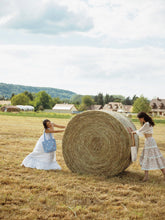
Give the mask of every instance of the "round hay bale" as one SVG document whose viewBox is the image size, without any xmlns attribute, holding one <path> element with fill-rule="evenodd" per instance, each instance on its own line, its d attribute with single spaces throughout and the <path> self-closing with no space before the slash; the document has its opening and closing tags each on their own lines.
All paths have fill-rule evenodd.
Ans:
<svg viewBox="0 0 165 220">
<path fill-rule="evenodd" d="M 119 113 L 106 111 L 87 111 L 77 115 L 70 120 L 64 134 L 62 143 L 62 147 L 64 159 L 69 169 L 73 172 L 98 175 L 113 176 L 118 174 L 127 168 L 131 163 L 131 153 L 130 148 L 132 145 L 132 141 L 130 131 L 136 129 L 133 123 L 126 117 Z M 137 137 L 135 134 L 135 141 L 137 147 L 139 142 Z"/>
</svg>

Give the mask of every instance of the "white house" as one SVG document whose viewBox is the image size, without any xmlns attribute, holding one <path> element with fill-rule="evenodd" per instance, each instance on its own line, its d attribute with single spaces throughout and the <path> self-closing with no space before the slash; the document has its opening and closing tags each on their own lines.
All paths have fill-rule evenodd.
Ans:
<svg viewBox="0 0 165 220">
<path fill-rule="evenodd" d="M 18 108 L 22 111 L 34 111 L 34 107 L 29 105 L 17 105 Z"/>
<path fill-rule="evenodd" d="M 72 104 L 56 104 L 53 108 L 53 112 L 60 113 L 71 113 L 75 111 L 78 111 L 74 105 Z"/>
</svg>

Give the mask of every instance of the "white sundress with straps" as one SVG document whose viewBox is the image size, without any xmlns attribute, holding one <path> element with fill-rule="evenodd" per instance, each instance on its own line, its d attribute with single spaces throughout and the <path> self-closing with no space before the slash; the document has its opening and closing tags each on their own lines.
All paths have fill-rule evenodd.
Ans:
<svg viewBox="0 0 165 220">
<path fill-rule="evenodd" d="M 33 150 L 33 152 L 28 155 L 23 161 L 21 165 L 24 165 L 26 167 L 39 169 L 48 170 L 61 170 L 61 168 L 57 162 L 56 159 L 56 153 L 55 151 L 47 153 L 45 153 L 43 147 L 42 143 L 44 140 L 44 133 L 39 139 L 36 144 Z M 45 133 L 46 139 L 50 139 L 50 135 L 53 135 L 50 133 Z"/>
</svg>

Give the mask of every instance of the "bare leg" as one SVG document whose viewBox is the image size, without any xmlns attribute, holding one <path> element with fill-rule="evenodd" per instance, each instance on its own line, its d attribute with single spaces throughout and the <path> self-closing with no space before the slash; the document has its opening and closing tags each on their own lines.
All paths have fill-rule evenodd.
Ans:
<svg viewBox="0 0 165 220">
<path fill-rule="evenodd" d="M 145 171 L 145 175 L 143 179 L 143 182 L 146 182 L 148 179 L 148 173 L 149 173 L 146 169 Z"/>
<path fill-rule="evenodd" d="M 165 179 L 165 168 L 160 170 L 162 171 L 162 172 L 164 176 L 164 181 Z"/>
<path fill-rule="evenodd" d="M 161 169 L 162 172 L 165 176 L 165 168 L 163 168 L 164 169 Z"/>
</svg>

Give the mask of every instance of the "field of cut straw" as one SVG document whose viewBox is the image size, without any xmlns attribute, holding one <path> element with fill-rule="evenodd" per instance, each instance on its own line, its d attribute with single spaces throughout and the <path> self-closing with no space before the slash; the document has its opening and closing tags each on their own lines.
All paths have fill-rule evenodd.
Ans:
<svg viewBox="0 0 165 220">
<path fill-rule="evenodd" d="M 62 154 L 62 141 L 63 133 L 54 134 L 57 141 L 57 162 L 62 166 L 62 171 L 46 171 L 20 167 L 22 161 L 33 149 L 38 139 L 43 132 L 42 121 L 45 118 L 33 117 L 28 117 L 0 115 L 0 120 L 1 124 L 0 129 L 0 219 L 17 220 L 32 219 L 56 219 L 63 219 L 68 220 L 72 219 L 111 220 L 148 219 L 161 220 L 165 219 L 165 184 L 162 175 L 160 171 L 150 171 L 150 180 L 146 183 L 141 182 L 143 175 L 138 161 L 131 165 L 126 171 L 119 175 L 112 178 L 106 178 L 102 176 L 98 176 L 73 174 L 66 166 Z M 154 136 L 161 151 L 165 157 L 165 124 L 157 124 L 154 129 Z M 51 120 L 58 124 L 67 125 L 70 119 L 51 119 Z M 140 139 L 139 157 L 142 150 L 144 138 Z M 138 122 L 135 123 L 138 129 L 140 126 Z"/>
</svg>

